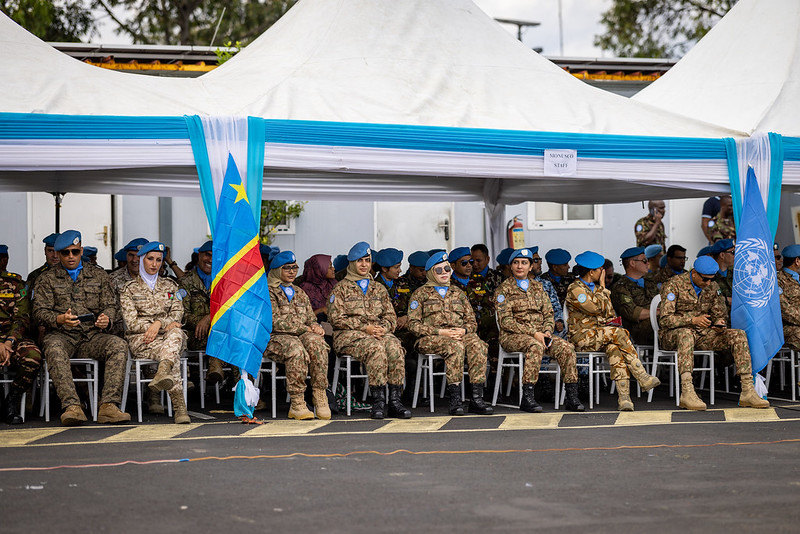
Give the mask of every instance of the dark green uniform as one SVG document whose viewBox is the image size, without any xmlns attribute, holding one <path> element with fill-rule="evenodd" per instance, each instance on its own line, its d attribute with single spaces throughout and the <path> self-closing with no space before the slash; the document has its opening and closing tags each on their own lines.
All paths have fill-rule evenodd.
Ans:
<svg viewBox="0 0 800 534">
<path fill-rule="evenodd" d="M 568 274 L 562 277 L 556 277 L 549 271 L 540 276 L 541 279 L 549 281 L 553 286 L 560 302 L 564 304 L 569 286 L 577 279 L 572 274 Z"/>
<path fill-rule="evenodd" d="M 180 287 L 186 290 L 187 294 L 183 299 L 184 313 L 184 327 L 187 332 L 188 338 L 188 346 L 189 350 L 205 350 L 207 338 L 197 339 L 195 335 L 195 329 L 198 323 L 206 316 L 210 314 L 210 293 L 206 288 L 204 283 L 197 274 L 193 268 L 192 270 L 181 278 L 179 282 Z"/>
<path fill-rule="evenodd" d="M 622 319 L 623 327 L 628 330 L 634 343 L 641 345 L 652 345 L 654 341 L 654 335 L 649 316 L 650 304 L 653 296 L 647 290 L 647 285 L 640 287 L 637 282 L 624 275 L 613 287 L 611 293 L 611 299 L 615 311 Z M 648 310 L 648 316 L 644 319 L 638 320 L 642 310 Z"/>
<path fill-rule="evenodd" d="M 38 347 L 27 335 L 30 325 L 31 305 L 29 295 L 25 284 L 20 275 L 3 271 L 0 275 L 0 343 L 4 343 L 9 338 L 16 340 L 15 350 L 11 357 L 10 363 L 16 374 L 12 387 L 21 392 L 29 390 L 38 374 L 42 357 Z"/>
</svg>

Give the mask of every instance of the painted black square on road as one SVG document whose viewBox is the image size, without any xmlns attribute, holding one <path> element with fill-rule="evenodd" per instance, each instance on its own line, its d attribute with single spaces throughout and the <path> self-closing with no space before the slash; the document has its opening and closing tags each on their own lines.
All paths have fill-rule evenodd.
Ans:
<svg viewBox="0 0 800 534">
<path fill-rule="evenodd" d="M 673 412 L 672 417 L 672 422 L 692 422 L 697 421 L 701 422 L 710 421 L 725 421 L 725 415 L 722 410 L 700 411 L 683 410 Z"/>
<path fill-rule="evenodd" d="M 559 427 L 575 427 L 584 426 L 607 425 L 612 425 L 617 421 L 618 413 L 590 413 L 572 413 L 564 414 L 559 424 Z"/>
<path fill-rule="evenodd" d="M 232 437 L 240 435 L 248 431 L 253 429 L 256 425 L 250 425 L 237 422 L 219 423 L 204 424 L 196 428 L 187 431 L 174 437 L 187 438 L 195 438 L 225 436 Z"/>
<path fill-rule="evenodd" d="M 498 428 L 505 421 L 505 417 L 489 417 L 474 416 L 470 417 L 454 417 L 447 423 L 440 428 L 440 430 L 493 430 Z"/>
<path fill-rule="evenodd" d="M 777 415 L 781 419 L 795 419 L 800 418 L 800 403 L 794 403 L 783 406 L 771 402 L 772 407 Z"/>
<path fill-rule="evenodd" d="M 322 427 L 313 430 L 308 433 L 325 433 L 348 432 L 371 432 L 387 424 L 391 419 L 379 420 L 363 419 L 357 420 L 334 420 Z"/>
<path fill-rule="evenodd" d="M 80 427 L 74 428 L 69 428 L 62 432 L 31 442 L 30 444 L 49 444 L 72 443 L 95 442 L 115 435 L 131 428 L 130 426 L 118 426 L 108 427 L 104 426 L 99 428 L 84 428 Z"/>
</svg>

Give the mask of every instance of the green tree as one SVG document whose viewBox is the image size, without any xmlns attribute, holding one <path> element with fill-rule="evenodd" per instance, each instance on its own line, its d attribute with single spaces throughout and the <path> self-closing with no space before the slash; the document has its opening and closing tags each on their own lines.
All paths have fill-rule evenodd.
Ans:
<svg viewBox="0 0 800 534">
<path fill-rule="evenodd" d="M 602 14 L 601 22 L 606 28 L 605 33 L 595 37 L 594 44 L 621 57 L 680 57 L 695 43 L 707 33 L 715 23 L 731 9 L 737 0 L 614 0 L 610 8 Z"/>
<path fill-rule="evenodd" d="M 96 28 L 91 11 L 83 0 L 0 0 L 0 10 L 31 33 L 46 41 L 75 42 L 80 41 L 82 37 L 94 35 Z"/>
<path fill-rule="evenodd" d="M 290 221 L 297 218 L 302 212 L 306 202 L 297 202 L 278 200 L 264 200 L 262 203 L 261 215 L 260 242 L 263 244 L 270 244 L 277 233 L 276 228 L 281 225 L 288 225 Z"/>
</svg>

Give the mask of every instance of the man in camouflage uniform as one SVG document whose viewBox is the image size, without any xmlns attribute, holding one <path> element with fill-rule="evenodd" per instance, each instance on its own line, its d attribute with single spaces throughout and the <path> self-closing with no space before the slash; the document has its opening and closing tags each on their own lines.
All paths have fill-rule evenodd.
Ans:
<svg viewBox="0 0 800 534">
<path fill-rule="evenodd" d="M 271 269 L 268 275 L 269 290 L 272 307 L 272 334 L 265 352 L 265 356 L 286 366 L 287 389 L 291 404 L 288 417 L 299 420 L 314 419 L 314 414 L 308 410 L 304 398 L 306 376 L 311 376 L 312 398 L 317 418 L 327 420 L 331 418 L 331 413 L 326 396 L 329 348 L 324 339 L 324 331 L 318 323 L 308 296 L 301 288 L 292 285 L 299 269 L 294 253 L 290 251 L 282 251 L 275 256 L 270 263 Z"/>
<path fill-rule="evenodd" d="M 413 334 L 407 329 L 408 319 L 408 305 L 412 293 L 407 280 L 400 277 L 403 252 L 393 248 L 386 248 L 376 254 L 376 263 L 380 270 L 374 279 L 379 283 L 384 286 L 391 301 L 397 318 L 397 325 L 394 335 L 400 339 L 407 353 L 412 352 L 415 339 Z"/>
<path fill-rule="evenodd" d="M 124 285 L 138 277 L 139 273 L 139 257 L 137 253 L 142 246 L 148 243 L 148 240 L 144 238 L 137 238 L 130 241 L 123 249 L 126 255 L 126 262 L 124 266 L 112 271 L 109 275 L 118 293 Z"/>
<path fill-rule="evenodd" d="M 719 266 L 719 270 L 715 275 L 715 280 L 725 300 L 727 311 L 727 318 L 730 319 L 731 307 L 732 302 L 734 261 L 734 242 L 730 239 L 721 239 L 715 243 L 710 249 L 710 256 L 716 261 Z"/>
<path fill-rule="evenodd" d="M 666 248 L 666 237 L 664 225 L 662 220 L 665 214 L 665 205 L 664 201 L 649 201 L 648 206 L 649 214 L 639 219 L 634 226 L 637 247 L 646 247 L 652 244 L 660 244 L 662 248 Z"/>
<path fill-rule="evenodd" d="M 783 269 L 777 274 L 778 279 L 785 343 L 795 350 L 800 350 L 800 245 L 791 245 L 784 248 L 782 252 L 783 258 Z"/>
<path fill-rule="evenodd" d="M 573 411 L 585 411 L 578 398 L 577 387 L 578 378 L 576 364 L 576 356 L 573 346 L 567 341 L 553 336 L 554 318 L 550 298 L 544 291 L 540 282 L 528 279 L 533 253 L 528 249 L 515 250 L 510 257 L 513 276 L 502 283 L 495 294 L 498 321 L 500 328 L 500 344 L 507 351 L 524 353 L 524 361 L 521 383 L 523 394 L 520 409 L 527 412 L 541 412 L 543 408 L 535 401 L 534 386 L 538 380 L 543 355 L 546 353 L 556 359 L 560 367 L 566 391 L 565 407 Z"/>
<path fill-rule="evenodd" d="M 500 271 L 490 268 L 490 258 L 488 248 L 485 244 L 474 244 L 470 250 L 470 256 L 473 261 L 472 266 L 472 278 L 481 277 L 485 282 L 487 288 L 492 295 L 500 285 L 504 278 Z"/>
<path fill-rule="evenodd" d="M 742 330 L 726 328 L 727 313 L 724 299 L 714 277 L 720 266 L 708 255 L 695 259 L 694 267 L 690 272 L 674 277 L 665 283 L 661 291 L 661 303 L 658 310 L 659 343 L 665 350 L 676 350 L 681 384 L 680 407 L 692 410 L 705 410 L 706 406 L 694 391 L 693 382 L 694 350 L 731 350 L 742 387 L 738 405 L 764 409 L 770 404 L 755 393 L 752 374 L 751 359 L 746 335 Z"/>
<path fill-rule="evenodd" d="M 107 333 L 118 318 L 117 299 L 109 277 L 103 269 L 90 264 L 81 264 L 82 249 L 79 231 L 70 230 L 60 235 L 53 246 L 60 256 L 60 266 L 49 269 L 38 277 L 34 289 L 33 312 L 36 320 L 48 329 L 42 344 L 49 371 L 64 410 L 60 420 L 66 426 L 73 426 L 86 421 L 72 378 L 71 356 L 101 360 L 105 364 L 104 384 L 98 408 L 98 423 L 117 423 L 129 421 L 130 415 L 119 410 L 128 353 L 127 343 L 119 337 Z M 78 317 L 87 314 L 94 314 L 83 323 Z"/>
<path fill-rule="evenodd" d="M 438 252 L 429 258 L 426 265 L 428 283 L 414 292 L 408 310 L 409 330 L 418 337 L 417 346 L 420 354 L 438 354 L 445 362 L 447 388 L 449 399 L 449 414 L 454 415 L 464 415 L 460 389 L 466 359 L 471 387 L 471 400 L 468 412 L 491 416 L 493 410 L 483 399 L 484 384 L 486 380 L 487 344 L 477 336 L 477 324 L 473 310 L 464 292 L 449 283 L 451 272 L 446 252 Z"/>
<path fill-rule="evenodd" d="M 44 247 L 45 263 L 27 275 L 26 286 L 29 298 L 33 299 L 33 290 L 36 280 L 40 274 L 51 267 L 59 264 L 59 259 L 58 254 L 53 248 L 55 241 L 59 234 L 54 232 L 43 239 Z M 37 324 L 35 320 L 31 317 L 30 334 L 38 343 L 41 346 L 45 331 L 44 326 Z"/>
<path fill-rule="evenodd" d="M 558 248 L 549 250 L 545 255 L 545 259 L 548 264 L 548 271 L 540 276 L 541 280 L 545 280 L 551 283 L 555 289 L 558 296 L 558 301 L 562 303 L 566 300 L 567 291 L 569 287 L 576 278 L 570 273 L 569 264 L 571 257 L 570 253 L 563 249 Z"/>
<path fill-rule="evenodd" d="M 404 287 L 407 287 L 412 294 L 417 289 L 425 284 L 426 280 L 425 270 L 424 268 L 429 256 L 425 251 L 416 251 L 408 256 L 409 267 L 407 271 L 399 278 L 403 280 Z"/>
<path fill-rule="evenodd" d="M 576 256 L 579 277 L 569 288 L 565 305 L 569 311 L 568 325 L 570 340 L 578 351 L 605 351 L 610 369 L 610 378 L 616 382 L 618 394 L 618 407 L 620 411 L 630 411 L 634 409 L 630 396 L 630 374 L 636 379 L 643 391 L 647 391 L 659 385 L 660 381 L 646 372 L 642 364 L 626 330 L 612 323 L 616 318 L 610 297 L 610 293 L 604 286 L 605 271 L 603 268 L 604 258 L 596 253 L 588 251 Z"/>
<path fill-rule="evenodd" d="M 26 286 L 20 275 L 4 271 L 0 275 L 0 366 L 11 366 L 15 372 L 14 380 L 6 397 L 3 415 L 5 422 L 9 424 L 22 424 L 23 418 L 20 409 L 23 394 L 30 390 L 40 369 L 42 356 L 37 346 L 27 335 L 30 324 L 31 304 Z M 7 250 L 5 245 L 0 245 L 0 250 Z"/>
<path fill-rule="evenodd" d="M 334 350 L 340 355 L 349 355 L 363 363 L 366 367 L 373 401 L 371 417 L 382 420 L 385 416 L 386 401 L 384 388 L 388 381 L 389 391 L 388 413 L 390 417 L 411 418 L 411 412 L 402 405 L 401 400 L 405 370 L 405 351 L 399 339 L 393 335 L 397 320 L 392 304 L 384 287 L 370 278 L 371 257 L 369 244 L 360 241 L 350 249 L 347 256 L 348 264 L 346 277 L 335 286 L 329 299 L 328 316 L 334 331 Z"/>
<path fill-rule="evenodd" d="M 721 239 L 727 239 L 736 240 L 736 231 L 732 204 L 732 200 L 730 196 L 720 197 L 720 211 L 708 224 L 708 230 L 712 244 Z"/>
<path fill-rule="evenodd" d="M 530 270 L 528 274 L 528 278 L 539 282 L 550 300 L 553 311 L 554 321 L 554 330 L 551 332 L 562 339 L 567 339 L 567 332 L 563 318 L 562 304 L 554 287 L 550 281 L 542 278 L 542 259 L 538 253 L 538 246 L 534 246 L 529 249 L 532 255 Z"/>
<path fill-rule="evenodd" d="M 619 282 L 615 284 L 611 292 L 611 300 L 615 311 L 622 319 L 622 326 L 628 330 L 634 343 L 641 345 L 653 345 L 654 337 L 652 326 L 650 320 L 650 306 L 653 296 L 646 290 L 644 276 L 647 272 L 648 264 L 642 247 L 634 247 L 624 251 L 621 256 L 625 274 Z"/>
<path fill-rule="evenodd" d="M 677 275 L 685 273 L 686 253 L 686 249 L 680 245 L 674 244 L 667 249 L 666 258 L 666 264 L 658 270 L 649 272 L 644 276 L 647 292 L 653 295 L 659 293 L 664 282 Z"/>
</svg>

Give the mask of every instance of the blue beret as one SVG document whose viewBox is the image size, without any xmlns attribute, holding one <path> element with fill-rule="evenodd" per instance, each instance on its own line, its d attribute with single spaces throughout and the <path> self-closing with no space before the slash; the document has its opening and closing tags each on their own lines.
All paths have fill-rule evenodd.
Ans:
<svg viewBox="0 0 800 534">
<path fill-rule="evenodd" d="M 95 247 L 88 246 L 84 246 L 83 249 L 83 256 L 85 257 L 89 257 L 96 256 L 98 249 Z"/>
<path fill-rule="evenodd" d="M 454 262 L 466 256 L 471 255 L 471 249 L 468 247 L 457 247 L 451 251 L 448 255 L 450 262 Z"/>
<path fill-rule="evenodd" d="M 81 235 L 79 231 L 73 230 L 67 230 L 59 235 L 54 244 L 54 248 L 57 252 L 64 249 L 71 245 L 79 245 L 81 242 Z"/>
<path fill-rule="evenodd" d="M 141 246 L 138 251 L 136 256 L 142 256 L 149 252 L 153 251 L 158 252 L 164 253 L 166 248 L 164 244 L 157 241 L 152 241 L 154 242 L 149 242 Z"/>
<path fill-rule="evenodd" d="M 697 256 L 698 258 L 702 256 L 710 255 L 712 252 L 713 247 L 711 246 L 708 246 L 701 248 L 698 252 Z"/>
<path fill-rule="evenodd" d="M 538 254 L 539 248 L 538 246 L 532 246 L 534 247 L 529 247 L 529 249 L 531 252 L 531 254 Z"/>
<path fill-rule="evenodd" d="M 347 268 L 348 264 L 348 260 L 346 255 L 339 255 L 332 261 L 334 268 L 335 272 L 341 271 Z"/>
<path fill-rule="evenodd" d="M 403 258 L 403 252 L 394 248 L 384 248 L 376 254 L 375 261 L 380 267 L 390 267 L 400 263 Z"/>
<path fill-rule="evenodd" d="M 556 248 L 548 251 L 545 256 L 548 265 L 559 265 L 566 264 L 570 261 L 571 257 L 570 253 L 564 249 Z"/>
<path fill-rule="evenodd" d="M 416 267 L 425 267 L 427 261 L 430 255 L 422 251 L 416 251 L 409 256 L 408 259 L 409 264 Z"/>
<path fill-rule="evenodd" d="M 267 257 L 268 257 L 268 262 L 270 262 L 271 263 L 274 258 L 281 253 L 280 248 L 276 247 L 272 247 L 272 248 Z"/>
<path fill-rule="evenodd" d="M 781 254 L 785 257 L 790 258 L 795 258 L 800 257 L 800 245 L 796 244 L 788 246 L 784 248 Z"/>
<path fill-rule="evenodd" d="M 526 248 L 514 250 L 511 254 L 509 258 L 509 264 L 511 264 L 515 258 L 520 258 L 527 259 L 530 263 L 532 262 L 533 254 L 530 249 Z"/>
<path fill-rule="evenodd" d="M 270 269 L 276 269 L 284 265 L 296 262 L 296 258 L 294 253 L 288 250 L 280 252 L 274 256 L 270 263 Z"/>
<path fill-rule="evenodd" d="M 54 244 L 59 235 L 59 233 L 51 233 L 51 234 L 45 237 L 42 241 L 46 246 L 54 246 Z"/>
<path fill-rule="evenodd" d="M 663 255 L 659 261 L 660 268 L 661 267 L 665 267 L 667 263 L 667 257 L 665 254 L 664 257 Z"/>
<path fill-rule="evenodd" d="M 711 248 L 711 254 L 718 254 L 729 249 L 734 248 L 734 241 L 731 239 L 720 239 L 713 244 Z"/>
<path fill-rule="evenodd" d="M 213 252 L 213 240 L 208 240 L 199 247 L 198 247 L 197 251 L 198 253 L 203 252 Z"/>
<path fill-rule="evenodd" d="M 577 255 L 575 259 L 576 263 L 580 266 L 589 269 L 595 269 L 599 268 L 603 266 L 605 262 L 605 258 L 601 255 L 597 253 L 590 251 L 586 251 L 581 254 Z"/>
<path fill-rule="evenodd" d="M 143 238 L 138 238 L 131 240 L 126 246 L 125 244 L 124 250 L 129 251 L 138 251 L 140 248 L 148 243 L 148 240 Z"/>
<path fill-rule="evenodd" d="M 430 256 L 425 265 L 425 270 L 427 271 L 434 267 L 435 265 L 443 262 L 448 261 L 448 254 L 443 251 L 442 252 L 438 252 Z"/>
<path fill-rule="evenodd" d="M 496 260 L 497 264 L 502 266 L 503 265 L 509 265 L 509 261 L 510 255 L 514 252 L 514 248 L 505 248 L 497 255 Z"/>
<path fill-rule="evenodd" d="M 348 262 L 355 261 L 361 258 L 373 255 L 371 254 L 370 245 L 367 243 L 362 241 L 355 244 L 349 251 L 347 257 Z"/>
<path fill-rule="evenodd" d="M 631 258 L 645 253 L 645 249 L 642 247 L 632 247 L 627 249 L 621 254 L 620 258 L 623 259 Z"/>
<path fill-rule="evenodd" d="M 441 252 L 446 252 L 445 249 L 437 248 L 439 249 L 432 249 L 427 251 L 427 254 L 429 257 L 436 253 Z"/>
<path fill-rule="evenodd" d="M 0 254 L 8 255 L 8 246 L 3 244 L 1 245 L 0 246 Z"/>
<path fill-rule="evenodd" d="M 262 255 L 266 255 L 268 256 L 272 249 L 272 247 L 268 245 L 263 244 L 259 244 L 259 253 Z"/>
<path fill-rule="evenodd" d="M 647 259 L 650 259 L 656 256 L 663 251 L 663 247 L 658 244 L 653 244 L 655 245 L 650 245 L 645 248 L 644 252 Z"/>
<path fill-rule="evenodd" d="M 124 249 L 120 249 L 117 253 L 114 254 L 114 259 L 119 262 L 126 262 L 127 260 L 127 253 Z"/>
<path fill-rule="evenodd" d="M 776 242 L 774 242 L 773 249 L 774 251 L 778 251 L 780 248 L 779 244 Z"/>
<path fill-rule="evenodd" d="M 694 270 L 703 275 L 709 276 L 717 273 L 719 269 L 719 265 L 717 263 L 712 257 L 708 256 L 701 256 L 695 260 L 694 265 L 693 263 Z"/>
</svg>

